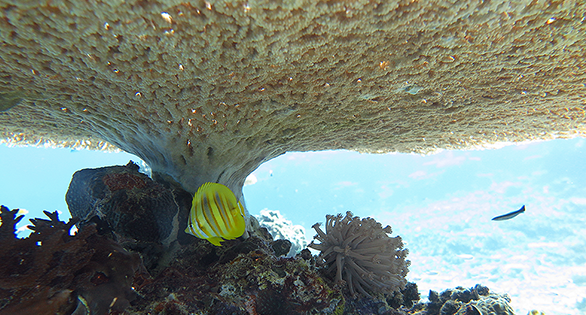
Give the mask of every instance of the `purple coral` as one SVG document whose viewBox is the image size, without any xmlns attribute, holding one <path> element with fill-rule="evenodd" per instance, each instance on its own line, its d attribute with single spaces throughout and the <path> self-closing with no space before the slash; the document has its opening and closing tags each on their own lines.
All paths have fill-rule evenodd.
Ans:
<svg viewBox="0 0 586 315">
<path fill-rule="evenodd" d="M 365 218 L 353 217 L 351 212 L 347 212 L 344 218 L 340 213 L 336 216 L 326 215 L 326 232 L 322 231 L 318 223 L 313 226 L 317 233 L 314 238 L 322 243 L 318 244 L 312 243 L 307 247 L 322 251 L 319 256 L 324 264 L 326 273 L 331 275 L 336 268 L 335 282 L 345 280 L 351 294 L 355 296 L 357 291 L 365 295 L 371 296 L 365 291 L 385 293 L 390 293 L 401 290 L 405 287 L 407 281 L 405 277 L 408 272 L 409 261 L 405 259 L 408 253 L 408 249 L 403 249 L 403 244 L 400 236 L 392 237 L 387 236 L 392 232 L 390 225 L 383 228 L 381 224 L 372 218 Z"/>
</svg>

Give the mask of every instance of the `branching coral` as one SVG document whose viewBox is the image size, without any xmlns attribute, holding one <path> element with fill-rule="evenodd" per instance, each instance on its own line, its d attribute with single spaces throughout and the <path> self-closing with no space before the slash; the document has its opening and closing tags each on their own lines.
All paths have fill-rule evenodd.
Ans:
<svg viewBox="0 0 586 315">
<path fill-rule="evenodd" d="M 318 234 L 314 238 L 321 242 L 320 244 L 311 243 L 309 247 L 321 251 L 320 256 L 325 264 L 326 273 L 331 275 L 336 268 L 335 280 L 338 282 L 344 279 L 352 295 L 356 295 L 356 291 L 368 296 L 367 290 L 371 292 L 390 293 L 403 289 L 407 282 L 405 278 L 410 262 L 405 259 L 408 253 L 408 249 L 403 249 L 403 244 L 400 236 L 392 237 L 388 236 L 392 231 L 390 226 L 383 228 L 380 223 L 371 218 L 365 218 L 353 217 L 351 212 L 347 212 L 344 218 L 340 213 L 336 216 L 326 215 L 326 233 L 316 223 L 313 227 Z"/>
</svg>

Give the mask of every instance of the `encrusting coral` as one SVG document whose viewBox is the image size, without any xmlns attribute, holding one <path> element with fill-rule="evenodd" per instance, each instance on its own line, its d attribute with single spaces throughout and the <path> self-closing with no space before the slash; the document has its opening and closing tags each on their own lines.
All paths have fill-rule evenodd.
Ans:
<svg viewBox="0 0 586 315">
<path fill-rule="evenodd" d="M 383 228 L 381 224 L 372 218 L 364 218 L 354 217 L 351 212 L 347 212 L 345 216 L 340 215 L 334 216 L 330 215 L 326 216 L 325 232 L 316 223 L 313 227 L 317 233 L 315 237 L 321 244 L 311 243 L 308 247 L 321 251 L 320 257 L 325 265 L 326 274 L 335 274 L 336 283 L 345 280 L 351 295 L 355 296 L 357 291 L 365 295 L 370 296 L 368 292 L 389 294 L 404 289 L 407 283 L 405 277 L 408 272 L 409 261 L 405 259 L 408 253 L 408 249 L 403 249 L 403 244 L 400 236 L 388 237 L 392 231 L 390 226 Z"/>
<path fill-rule="evenodd" d="M 421 302 L 417 304 L 410 310 L 409 314 L 418 315 L 481 315 L 485 314 L 504 315 L 511 315 L 516 314 L 509 304 L 511 300 L 506 294 L 499 294 L 491 293 L 488 287 L 478 284 L 470 288 L 458 287 L 454 289 L 448 289 L 438 294 L 436 291 L 430 290 L 427 302 Z"/>
<path fill-rule="evenodd" d="M 141 157 L 152 167 L 154 173 L 171 177 L 192 194 L 205 182 L 223 183 L 239 197 L 246 176 L 264 162 L 288 151 L 346 149 L 367 152 L 422 152 L 484 145 L 488 143 L 569 136 L 585 134 L 586 72 L 577 70 L 585 67 L 585 6 L 579 1 L 403 1 L 393 0 L 347 1 L 313 0 L 285 1 L 261 0 L 176 1 L 170 0 L 85 1 L 81 0 L 45 1 L 3 0 L 0 9 L 0 136 L 10 142 L 103 148 L 111 145 Z"/>
</svg>

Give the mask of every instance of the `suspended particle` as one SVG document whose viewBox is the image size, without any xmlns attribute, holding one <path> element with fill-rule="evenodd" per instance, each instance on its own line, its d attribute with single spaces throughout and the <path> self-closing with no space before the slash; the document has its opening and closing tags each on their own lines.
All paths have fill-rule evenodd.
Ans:
<svg viewBox="0 0 586 315">
<path fill-rule="evenodd" d="M 388 68 L 389 62 L 387 61 L 381 61 L 379 64 L 379 68 L 382 70 L 386 70 L 387 66 Z"/>
<path fill-rule="evenodd" d="M 168 23 L 172 23 L 172 19 L 171 15 L 167 12 L 161 12 L 161 15 L 163 19 L 165 19 Z"/>
<path fill-rule="evenodd" d="M 448 63 L 454 62 L 457 59 L 453 56 L 449 55 L 450 56 L 443 56 L 441 60 L 441 62 Z"/>
<path fill-rule="evenodd" d="M 103 25 L 104 29 L 106 30 L 110 30 L 110 26 L 109 23 L 105 22 Z"/>
<path fill-rule="evenodd" d="M 414 84 L 411 84 L 404 87 L 403 90 L 409 94 L 414 95 L 415 95 L 424 88 Z"/>
</svg>

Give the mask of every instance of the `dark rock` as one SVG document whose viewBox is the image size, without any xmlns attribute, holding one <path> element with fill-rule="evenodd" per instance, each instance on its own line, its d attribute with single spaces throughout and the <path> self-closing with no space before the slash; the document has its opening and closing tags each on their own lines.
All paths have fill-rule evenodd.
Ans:
<svg viewBox="0 0 586 315">
<path fill-rule="evenodd" d="M 405 288 L 399 292 L 394 292 L 394 294 L 387 298 L 387 303 L 392 307 L 396 309 L 400 308 L 402 305 L 406 308 L 411 308 L 414 304 L 420 300 L 420 297 L 417 286 L 414 282 L 408 282 Z"/>
<path fill-rule="evenodd" d="M 92 169 L 85 169 L 78 171 L 74 174 L 65 198 L 71 215 L 81 219 L 80 225 L 95 222 L 102 233 L 111 230 L 120 236 L 146 242 L 158 242 L 166 246 L 178 238 L 185 228 L 190 207 L 191 195 L 185 191 L 175 188 L 169 188 L 154 181 L 144 174 L 139 172 L 139 167 L 131 161 L 125 166 L 115 166 Z"/>
<path fill-rule="evenodd" d="M 477 295 L 474 295 L 473 292 L 475 292 L 473 288 L 469 289 L 461 288 L 457 288 L 452 294 L 451 299 L 453 300 L 457 300 L 466 303 L 475 298 L 478 299 Z"/>
<path fill-rule="evenodd" d="M 514 314 L 514 310 L 509 305 L 510 300 L 506 294 L 502 295 L 491 293 L 487 287 L 478 284 L 471 288 L 458 287 L 454 289 L 448 289 L 439 294 L 437 292 L 430 290 L 428 303 L 419 303 L 412 308 L 411 311 L 417 311 L 417 314 L 436 315 L 450 315 L 454 314 L 461 315 L 493 314 L 502 315 L 510 315 Z"/>
<path fill-rule="evenodd" d="M 300 256 L 302 259 L 307 260 L 311 260 L 313 257 L 310 250 L 306 249 L 304 249 L 297 255 Z"/>
<path fill-rule="evenodd" d="M 290 241 L 288 240 L 280 239 L 271 243 L 271 246 L 274 251 L 276 257 L 288 254 L 290 249 L 292 245 Z"/>
<path fill-rule="evenodd" d="M 454 315 L 459 309 L 462 303 L 462 302 L 457 301 L 453 300 L 449 300 L 444 303 L 439 312 L 440 315 Z"/>
<path fill-rule="evenodd" d="M 401 291 L 401 292 L 403 296 L 403 306 L 410 308 L 417 302 L 420 300 L 420 296 L 418 288 L 416 284 L 412 282 L 408 282 L 404 290 Z"/>
<path fill-rule="evenodd" d="M 490 292 L 489 288 L 485 286 L 479 285 L 481 284 L 476 284 L 474 288 L 474 292 L 475 291 L 480 295 L 488 296 Z"/>
</svg>

